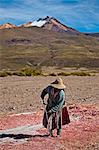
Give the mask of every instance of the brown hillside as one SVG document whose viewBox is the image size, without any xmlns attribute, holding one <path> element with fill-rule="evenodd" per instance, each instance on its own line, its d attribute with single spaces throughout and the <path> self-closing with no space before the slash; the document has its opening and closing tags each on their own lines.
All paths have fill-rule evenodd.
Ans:
<svg viewBox="0 0 99 150">
<path fill-rule="evenodd" d="M 74 35 L 66 33 L 59 33 L 51 31 L 50 31 L 40 28 L 35 27 L 27 28 L 19 27 L 21 28 L 4 29 L 0 30 L 0 70 L 5 69 L 17 70 L 26 66 L 30 63 L 34 66 L 46 66 L 67 67 L 99 67 L 99 47 L 98 40 L 96 37 L 92 37 L 81 34 L 77 35 Z"/>
</svg>

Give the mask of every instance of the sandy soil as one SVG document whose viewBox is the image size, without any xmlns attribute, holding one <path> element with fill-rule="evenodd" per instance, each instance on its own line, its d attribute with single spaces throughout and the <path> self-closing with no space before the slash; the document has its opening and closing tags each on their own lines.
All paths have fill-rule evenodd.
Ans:
<svg viewBox="0 0 99 150">
<path fill-rule="evenodd" d="M 18 113 L 23 112 L 34 111 L 38 110 L 42 108 L 42 101 L 40 97 L 41 92 L 43 89 L 45 87 L 50 84 L 50 83 L 56 79 L 56 77 L 40 77 L 42 76 L 34 77 L 20 77 L 14 76 L 12 77 L 8 77 L 0 78 L 0 114 L 11 113 Z M 73 76 L 69 76 L 67 77 L 62 77 L 63 81 L 64 79 L 64 84 L 66 84 L 66 88 L 65 91 L 66 95 L 66 99 L 67 105 L 69 105 L 77 103 L 86 104 L 84 103 L 93 104 L 99 107 L 98 103 L 99 105 L 99 76 L 89 76 L 83 77 Z"/>
</svg>

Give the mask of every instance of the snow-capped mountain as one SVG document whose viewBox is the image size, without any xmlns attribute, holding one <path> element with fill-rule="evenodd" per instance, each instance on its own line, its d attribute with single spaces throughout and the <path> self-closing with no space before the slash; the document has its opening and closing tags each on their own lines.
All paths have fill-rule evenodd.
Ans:
<svg viewBox="0 0 99 150">
<path fill-rule="evenodd" d="M 42 27 L 46 22 L 47 21 L 43 21 L 39 20 L 41 21 L 37 21 L 29 22 L 28 23 L 21 25 L 24 27 L 31 27 L 33 26 Z"/>
<path fill-rule="evenodd" d="M 38 27 L 42 27 L 46 22 L 47 21 L 39 20 L 40 21 L 36 20 L 38 21 L 29 22 L 25 24 L 21 25 L 21 27 L 31 27 L 35 26 Z"/>
<path fill-rule="evenodd" d="M 36 21 L 32 22 L 31 26 L 34 26 L 41 27 L 47 22 L 43 20 L 38 20 L 40 21 Z"/>
<path fill-rule="evenodd" d="M 20 26 L 25 27 L 33 27 L 31 26 L 35 27 L 34 26 L 38 27 L 42 27 L 47 21 L 46 19 L 41 19 L 41 18 L 36 21 L 30 22 L 29 22 Z"/>
<path fill-rule="evenodd" d="M 30 22 L 17 26 L 16 26 L 12 24 L 8 23 L 1 25 L 0 24 L 0 29 L 8 28 L 12 28 L 19 27 L 17 28 L 24 27 L 26 28 L 31 27 L 37 27 L 42 28 L 48 30 L 59 32 L 67 32 L 71 34 L 76 34 L 80 33 L 76 30 L 63 24 L 53 17 L 50 17 L 48 16 L 44 18 L 39 18 L 36 22 L 36 20 L 32 22 Z"/>
<path fill-rule="evenodd" d="M 45 29 L 54 31 L 59 32 L 67 32 L 72 33 L 70 32 L 75 33 L 80 33 L 78 31 L 72 28 L 66 26 L 61 23 L 56 19 L 53 17 L 46 16 L 48 17 L 44 18 L 41 18 L 36 21 L 25 23 L 27 24 L 20 25 L 23 27 L 35 27 L 33 26 L 43 28 Z"/>
</svg>

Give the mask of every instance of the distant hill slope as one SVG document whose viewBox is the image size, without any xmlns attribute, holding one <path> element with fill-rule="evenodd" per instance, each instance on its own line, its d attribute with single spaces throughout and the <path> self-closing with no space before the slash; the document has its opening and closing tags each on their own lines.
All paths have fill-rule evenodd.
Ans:
<svg viewBox="0 0 99 150">
<path fill-rule="evenodd" d="M 64 33 L 60 33 L 40 28 L 36 27 L 31 27 L 27 28 L 21 27 L 20 28 L 2 29 L 0 31 L 0 42 L 0 70 L 5 69 L 16 70 L 26 66 L 26 65 L 41 66 L 47 66 L 68 67 L 74 67 L 72 66 L 81 67 L 99 67 L 99 42 L 97 38 L 96 37 L 92 37 L 81 34 L 76 35 L 74 34 Z"/>
<path fill-rule="evenodd" d="M 98 37 L 99 39 L 99 33 L 87 33 L 84 35 L 91 36 Z"/>
<path fill-rule="evenodd" d="M 17 27 L 17 26 L 10 23 L 8 23 L 0 25 L 0 29 L 13 28 Z"/>
</svg>

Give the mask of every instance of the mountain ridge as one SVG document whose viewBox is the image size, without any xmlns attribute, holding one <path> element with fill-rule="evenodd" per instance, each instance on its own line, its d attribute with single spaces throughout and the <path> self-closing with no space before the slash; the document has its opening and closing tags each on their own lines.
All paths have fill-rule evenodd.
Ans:
<svg viewBox="0 0 99 150">
<path fill-rule="evenodd" d="M 99 37 L 99 32 L 93 33 L 87 33 L 81 32 L 77 30 L 62 23 L 60 21 L 53 17 L 46 16 L 45 18 L 40 18 L 36 20 L 32 21 L 30 21 L 26 23 L 20 25 L 16 25 L 11 23 L 5 23 L 0 25 L 0 30 L 3 29 L 19 28 L 23 27 L 27 28 L 26 27 L 30 28 L 28 27 L 35 27 L 42 28 L 48 30 L 50 30 L 58 32 L 65 32 L 69 34 L 83 34 L 87 36 Z"/>
<path fill-rule="evenodd" d="M 8 23 L 0 25 L 0 29 L 11 28 L 17 27 L 15 28 L 24 27 L 39 27 L 45 29 L 54 31 L 59 32 L 67 32 L 72 34 L 76 34 L 80 33 L 80 32 L 74 29 L 63 24 L 55 18 L 54 17 L 50 17 L 48 16 L 44 18 L 40 18 L 36 21 L 31 22 L 33 21 L 29 22 L 28 22 L 24 24 L 22 24 L 18 26 Z"/>
<path fill-rule="evenodd" d="M 16 28 L 17 26 L 13 24 L 9 23 L 5 23 L 5 24 L 0 25 L 0 29 L 4 29 L 11 28 Z"/>
</svg>

